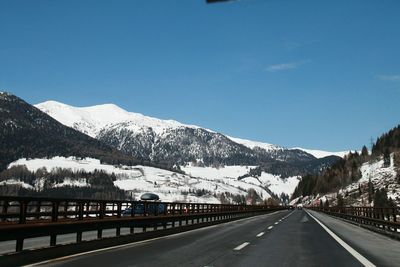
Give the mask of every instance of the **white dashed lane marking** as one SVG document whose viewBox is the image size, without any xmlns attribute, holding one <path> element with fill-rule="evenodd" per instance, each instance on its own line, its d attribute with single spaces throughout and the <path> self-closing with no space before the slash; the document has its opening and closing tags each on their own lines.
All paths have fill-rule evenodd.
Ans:
<svg viewBox="0 0 400 267">
<path fill-rule="evenodd" d="M 262 237 L 265 233 L 266 232 L 262 232 L 258 234 L 257 237 Z"/>
<path fill-rule="evenodd" d="M 270 226 L 269 225 L 268 230 L 270 230 L 274 227 L 272 226 Z"/>
<path fill-rule="evenodd" d="M 238 251 L 242 250 L 242 249 L 250 244 L 249 242 L 246 242 L 242 244 L 235 248 L 234 247 L 234 251 Z"/>
</svg>

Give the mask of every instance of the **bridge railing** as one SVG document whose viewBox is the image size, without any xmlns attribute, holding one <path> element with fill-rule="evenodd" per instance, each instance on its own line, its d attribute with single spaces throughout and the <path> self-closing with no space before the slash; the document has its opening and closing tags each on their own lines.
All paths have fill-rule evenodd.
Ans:
<svg viewBox="0 0 400 267">
<path fill-rule="evenodd" d="M 396 233 L 400 233 L 400 207 L 386 207 L 382 208 L 378 207 L 309 207 L 309 209 L 325 213 L 332 216 L 338 217 L 355 222 L 355 223 L 387 231 Z"/>
<path fill-rule="evenodd" d="M 82 242 L 82 233 L 90 231 L 97 231 L 97 238 L 102 239 L 104 229 L 116 229 L 115 236 L 120 237 L 122 228 L 128 228 L 130 235 L 135 234 L 135 229 L 141 229 L 140 233 L 146 232 L 149 228 L 153 231 L 193 225 L 205 223 L 213 224 L 269 212 L 285 209 L 285 207 L 260 205 L 233 205 L 198 203 L 179 203 L 144 201 L 116 200 L 70 199 L 52 198 L 20 197 L 0 196 L 0 241 L 16 240 L 15 252 L 24 250 L 24 240 L 31 238 L 50 236 L 50 246 L 57 246 L 57 235 L 76 234 L 76 243 Z"/>
</svg>

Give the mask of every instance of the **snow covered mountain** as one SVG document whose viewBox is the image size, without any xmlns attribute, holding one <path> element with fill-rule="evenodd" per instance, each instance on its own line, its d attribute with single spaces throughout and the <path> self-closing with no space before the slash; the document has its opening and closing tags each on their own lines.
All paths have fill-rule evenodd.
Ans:
<svg viewBox="0 0 400 267">
<path fill-rule="evenodd" d="M 103 143 L 80 132 L 66 126 L 44 113 L 18 97 L 8 93 L 0 92 L 0 171 L 6 168 L 9 163 L 22 157 L 30 158 L 56 156 L 66 156 L 95 157 L 104 161 L 128 164 L 132 164 L 139 161 L 115 149 L 113 149 Z"/>
<path fill-rule="evenodd" d="M 201 128 L 193 125 L 186 125 L 173 120 L 162 120 L 142 115 L 143 114 L 129 112 L 113 104 L 106 104 L 87 107 L 75 107 L 54 101 L 48 101 L 35 105 L 35 106 L 65 125 L 78 130 L 92 137 L 97 137 L 104 128 L 114 126 L 123 123 L 125 128 L 134 131 L 139 131 L 145 128 L 150 128 L 157 134 L 161 134 L 167 130 L 172 129 L 187 128 L 196 129 Z M 129 122 L 129 125 L 125 124 Z"/>
<path fill-rule="evenodd" d="M 21 187 L 28 194 L 40 193 L 57 195 L 59 193 L 76 196 L 123 197 L 126 191 L 136 196 L 147 191 L 159 193 L 164 200 L 179 201 L 214 202 L 229 202 L 242 203 L 254 191 L 262 202 L 272 196 L 286 201 L 301 179 L 300 175 L 309 171 L 319 170 L 331 165 L 337 159 L 330 157 L 319 159 L 299 149 L 289 149 L 274 145 L 235 138 L 193 125 L 187 125 L 171 120 L 161 120 L 126 111 L 112 104 L 102 105 L 84 108 L 77 108 L 53 101 L 45 102 L 34 107 L 12 94 L 0 93 L 0 158 L 0 192 L 19 194 Z M 105 171 L 106 175 L 98 171 Z"/>
<path fill-rule="evenodd" d="M 305 162 L 315 160 L 314 156 L 300 149 L 290 149 L 270 144 L 234 138 L 197 126 L 183 124 L 173 120 L 162 120 L 127 111 L 113 104 L 107 104 L 88 107 L 75 107 L 53 101 L 48 101 L 35 106 L 65 125 L 87 134 L 130 155 L 154 162 L 167 162 L 171 164 L 184 165 L 194 162 L 208 166 L 215 165 L 258 165 L 262 163 L 274 161 L 287 162 Z"/>
<path fill-rule="evenodd" d="M 298 147 L 292 149 L 298 149 L 310 154 L 317 158 L 322 158 L 330 156 L 337 156 L 343 158 L 345 155 L 350 154 L 348 153 L 352 151 L 348 151 L 330 152 L 320 150 L 310 149 L 306 149 Z"/>
</svg>

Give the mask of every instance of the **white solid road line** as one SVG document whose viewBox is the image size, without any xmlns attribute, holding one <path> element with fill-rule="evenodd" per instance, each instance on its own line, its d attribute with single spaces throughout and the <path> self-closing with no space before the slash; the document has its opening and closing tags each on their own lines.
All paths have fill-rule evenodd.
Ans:
<svg viewBox="0 0 400 267">
<path fill-rule="evenodd" d="M 249 242 L 246 242 L 244 243 L 239 246 L 233 249 L 236 251 L 239 251 L 250 244 Z"/>
<path fill-rule="evenodd" d="M 265 233 L 266 232 L 262 232 L 258 234 L 257 237 L 262 237 Z"/>
<path fill-rule="evenodd" d="M 321 222 L 307 211 L 305 212 L 312 218 L 319 224 L 320 224 L 323 229 L 330 235 L 344 248 L 353 256 L 364 266 L 369 267 L 376 267 L 375 265 L 363 256 L 350 246 L 344 241 L 334 233 Z"/>
<path fill-rule="evenodd" d="M 273 229 L 273 226 L 269 226 L 268 229 L 269 230 Z"/>
</svg>

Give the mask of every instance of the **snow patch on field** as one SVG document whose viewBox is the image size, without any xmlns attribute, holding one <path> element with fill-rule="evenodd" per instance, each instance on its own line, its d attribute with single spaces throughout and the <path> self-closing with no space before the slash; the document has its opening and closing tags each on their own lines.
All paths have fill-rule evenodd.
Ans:
<svg viewBox="0 0 400 267">
<path fill-rule="evenodd" d="M 293 193 L 301 178 L 298 176 L 291 177 L 283 179 L 279 175 L 275 175 L 263 172 L 260 177 L 248 177 L 238 180 L 238 178 L 247 174 L 251 169 L 257 166 L 227 166 L 219 168 L 205 167 L 196 167 L 189 165 L 181 168 L 187 173 L 192 176 L 199 177 L 204 177 L 213 180 L 222 180 L 231 185 L 245 188 L 249 188 L 249 185 L 251 185 L 265 189 L 268 188 L 272 192 L 278 196 L 282 193 L 288 194 L 289 196 Z M 262 191 L 264 195 L 266 190 Z"/>
<path fill-rule="evenodd" d="M 207 178 L 212 180 L 217 179 L 237 179 L 237 178 L 246 174 L 250 171 L 251 168 L 255 168 L 257 166 L 227 166 L 219 168 L 205 167 L 198 167 L 194 166 L 191 164 L 188 165 L 181 168 L 184 172 L 191 176 Z"/>
<path fill-rule="evenodd" d="M 33 189 L 35 188 L 31 185 L 21 181 L 17 179 L 7 179 L 9 180 L 2 181 L 0 182 L 0 186 L 9 185 L 15 185 L 20 186 L 26 189 Z"/>
<path fill-rule="evenodd" d="M 129 191 L 137 198 L 145 192 L 153 192 L 159 194 L 163 201 L 185 201 L 209 203 L 219 203 L 218 194 L 227 193 L 246 196 L 249 189 L 253 189 L 264 199 L 271 197 L 268 191 L 268 186 L 276 194 L 283 192 L 291 194 L 292 189 L 292 185 L 295 181 L 291 178 L 285 179 L 265 173 L 259 178 L 250 177 L 240 180 L 237 178 L 248 173 L 250 169 L 256 166 L 227 166 L 220 168 L 186 166 L 181 168 L 188 174 L 182 174 L 156 168 L 138 165 L 136 166 L 117 166 L 101 164 L 99 160 L 91 158 L 59 157 L 55 157 L 50 159 L 20 159 L 10 164 L 8 168 L 18 165 L 24 165 L 32 172 L 44 167 L 50 172 L 53 168 L 63 168 L 70 169 L 76 172 L 82 171 L 93 172 L 96 170 L 102 170 L 110 174 L 114 173 L 117 178 L 114 185 L 122 189 Z M 71 179 L 65 178 L 63 182 L 56 185 L 57 187 L 66 186 L 89 186 L 84 179 Z"/>
<path fill-rule="evenodd" d="M 301 178 L 300 176 L 296 176 L 290 177 L 283 179 L 279 176 L 263 172 L 261 177 L 260 178 L 261 181 L 267 186 L 268 186 L 271 191 L 278 195 L 282 193 L 284 193 L 290 196 L 294 191 L 298 184 Z"/>
</svg>

